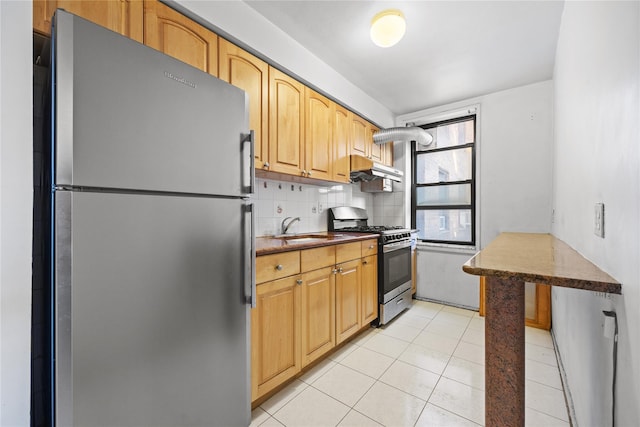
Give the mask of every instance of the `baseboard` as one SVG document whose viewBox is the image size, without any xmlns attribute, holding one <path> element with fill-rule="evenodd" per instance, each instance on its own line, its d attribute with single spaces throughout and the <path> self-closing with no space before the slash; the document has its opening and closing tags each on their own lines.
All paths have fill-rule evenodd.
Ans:
<svg viewBox="0 0 640 427">
<path fill-rule="evenodd" d="M 560 354 L 558 350 L 558 346 L 555 335 L 553 329 L 550 330 L 551 335 L 554 345 L 554 353 L 555 353 L 560 375 L 563 388 L 563 392 L 565 399 L 565 403 L 567 407 L 569 418 L 569 422 L 571 427 L 578 427 L 575 411 L 571 394 L 569 387 L 565 369 L 564 368 Z"/>
<path fill-rule="evenodd" d="M 421 301 L 437 303 L 438 304 L 450 306 L 464 309 L 478 312 L 478 307 L 467 306 L 459 304 L 452 303 L 450 302 L 433 299 L 430 298 L 420 297 L 414 295 L 414 299 Z"/>
</svg>

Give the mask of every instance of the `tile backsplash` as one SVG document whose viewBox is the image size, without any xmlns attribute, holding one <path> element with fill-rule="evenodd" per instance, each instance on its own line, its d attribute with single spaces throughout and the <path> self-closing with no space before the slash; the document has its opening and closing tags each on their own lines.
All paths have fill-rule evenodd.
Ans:
<svg viewBox="0 0 640 427">
<path fill-rule="evenodd" d="M 297 233 L 327 231 L 328 225 L 327 208 L 339 206 L 353 206 L 366 209 L 369 215 L 369 224 L 376 225 L 403 225 L 404 200 L 402 192 L 398 192 L 382 194 L 360 192 L 360 184 L 337 184 L 320 186 L 262 179 L 256 179 L 257 190 L 254 198 L 256 206 L 256 236 L 280 234 L 282 221 L 287 217 L 300 217 L 300 221 L 295 222 L 289 229 L 287 233 Z"/>
</svg>

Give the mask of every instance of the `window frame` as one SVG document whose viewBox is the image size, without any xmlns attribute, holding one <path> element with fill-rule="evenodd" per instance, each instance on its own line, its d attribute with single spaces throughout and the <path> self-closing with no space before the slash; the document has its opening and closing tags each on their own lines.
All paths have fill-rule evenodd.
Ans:
<svg viewBox="0 0 640 427">
<path fill-rule="evenodd" d="M 440 126 L 463 122 L 473 119 L 473 127 L 474 135 L 473 142 L 464 144 L 432 149 L 417 151 L 415 141 L 411 141 L 411 227 L 416 230 L 416 219 L 418 211 L 459 210 L 470 210 L 471 228 L 471 241 L 440 240 L 432 239 L 418 239 L 419 243 L 438 245 L 444 245 L 463 248 L 471 248 L 476 246 L 477 240 L 477 161 L 478 125 L 478 112 L 476 111 L 470 114 L 466 114 L 444 120 L 435 121 L 419 126 L 426 130 L 433 129 Z M 461 150 L 467 149 L 471 148 L 471 164 L 470 179 L 465 180 L 424 184 L 417 184 L 417 174 L 416 165 L 419 154 Z M 455 185 L 458 184 L 470 184 L 471 190 L 471 197 L 470 204 L 465 205 L 455 204 L 449 204 L 426 206 L 417 206 L 417 189 L 425 187 L 442 187 L 446 185 Z"/>
</svg>

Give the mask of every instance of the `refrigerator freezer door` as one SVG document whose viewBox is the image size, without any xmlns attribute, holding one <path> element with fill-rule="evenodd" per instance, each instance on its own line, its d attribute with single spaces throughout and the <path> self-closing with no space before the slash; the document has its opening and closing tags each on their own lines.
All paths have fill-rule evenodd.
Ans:
<svg viewBox="0 0 640 427">
<path fill-rule="evenodd" d="M 55 102 L 56 186 L 92 187 L 194 193 L 234 196 L 249 192 L 251 159 L 249 142 L 243 142 L 243 134 L 249 134 L 245 92 L 221 80 L 148 47 L 78 17 L 58 10 L 54 29 L 54 53 Z"/>
<path fill-rule="evenodd" d="M 226 199 L 57 191 L 56 196 L 56 385 L 56 425 L 101 426 L 149 425 L 158 426 L 248 425 L 250 421 L 249 345 L 249 286 L 244 279 L 246 251 L 243 235 L 246 208 L 242 199 Z"/>
</svg>

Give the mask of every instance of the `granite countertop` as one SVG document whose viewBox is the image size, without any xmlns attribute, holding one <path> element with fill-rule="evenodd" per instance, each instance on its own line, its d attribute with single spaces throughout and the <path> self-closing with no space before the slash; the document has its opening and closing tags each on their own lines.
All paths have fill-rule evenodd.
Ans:
<svg viewBox="0 0 640 427">
<path fill-rule="evenodd" d="M 550 234 L 518 233 L 502 233 L 484 249 L 478 253 L 463 265 L 463 270 L 467 273 L 474 275 L 514 278 L 528 282 L 575 288 L 594 291 L 621 294 L 621 284 L 593 264 L 564 242 Z"/>
<path fill-rule="evenodd" d="M 371 239 L 379 239 L 377 234 L 339 232 L 321 232 L 313 233 L 301 233 L 293 235 L 287 235 L 286 238 L 274 236 L 268 236 L 256 237 L 256 254 L 257 256 L 275 253 L 306 249 L 359 241 Z"/>
</svg>

